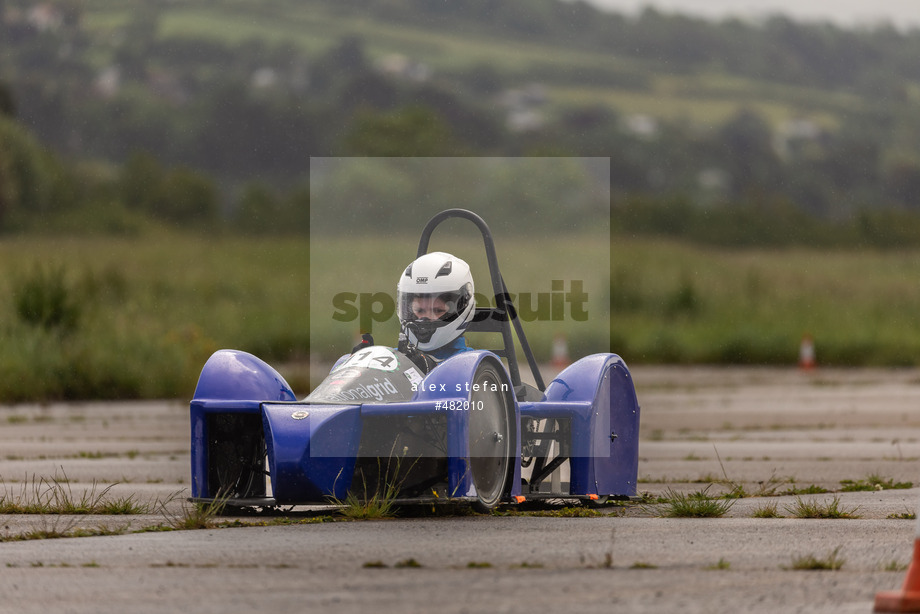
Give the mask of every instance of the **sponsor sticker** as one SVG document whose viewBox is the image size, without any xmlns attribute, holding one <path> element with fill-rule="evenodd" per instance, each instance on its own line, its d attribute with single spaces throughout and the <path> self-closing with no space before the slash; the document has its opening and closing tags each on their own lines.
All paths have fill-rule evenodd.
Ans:
<svg viewBox="0 0 920 614">
<path fill-rule="evenodd" d="M 404 374 L 412 386 L 413 391 L 417 389 L 418 385 L 423 379 L 422 375 L 415 367 L 411 367 L 405 371 Z"/>
</svg>

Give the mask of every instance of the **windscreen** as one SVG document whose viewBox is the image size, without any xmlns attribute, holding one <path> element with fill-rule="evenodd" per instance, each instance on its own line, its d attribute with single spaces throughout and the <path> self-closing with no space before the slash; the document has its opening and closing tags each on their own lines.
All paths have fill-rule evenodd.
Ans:
<svg viewBox="0 0 920 614">
<path fill-rule="evenodd" d="M 415 389 L 424 377 L 422 373 L 404 354 L 383 346 L 374 346 L 358 351 L 336 365 L 325 379 L 305 400 L 312 403 L 339 404 L 387 403 L 410 400 L 415 393 Z"/>
</svg>

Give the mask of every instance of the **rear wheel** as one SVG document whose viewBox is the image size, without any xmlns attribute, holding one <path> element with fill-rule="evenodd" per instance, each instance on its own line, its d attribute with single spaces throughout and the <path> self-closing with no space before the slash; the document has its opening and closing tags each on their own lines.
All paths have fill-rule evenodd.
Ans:
<svg viewBox="0 0 920 614">
<path fill-rule="evenodd" d="M 511 414 L 512 410 L 508 396 L 508 386 L 502 369 L 491 361 L 483 361 L 477 369 L 473 381 L 469 411 L 469 463 L 471 478 L 477 494 L 477 499 L 472 506 L 479 511 L 487 512 L 496 506 L 509 489 L 513 439 Z"/>
</svg>

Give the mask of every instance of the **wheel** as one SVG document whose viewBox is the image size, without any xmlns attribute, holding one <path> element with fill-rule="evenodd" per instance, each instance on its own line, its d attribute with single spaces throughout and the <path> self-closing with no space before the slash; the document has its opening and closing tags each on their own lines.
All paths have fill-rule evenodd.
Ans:
<svg viewBox="0 0 920 614">
<path fill-rule="evenodd" d="M 241 498 L 261 497 L 265 495 L 265 469 L 266 447 L 261 426 L 261 416 L 253 414 L 214 414 L 209 419 L 209 493 L 211 497 L 236 499 Z"/>
<path fill-rule="evenodd" d="M 473 380 L 469 411 L 469 463 L 471 478 L 477 494 L 473 507 L 479 512 L 487 512 L 496 506 L 508 490 L 513 440 L 510 414 L 513 409 L 510 405 L 507 392 L 508 387 L 502 368 L 489 361 L 484 361 L 478 367 Z"/>
</svg>

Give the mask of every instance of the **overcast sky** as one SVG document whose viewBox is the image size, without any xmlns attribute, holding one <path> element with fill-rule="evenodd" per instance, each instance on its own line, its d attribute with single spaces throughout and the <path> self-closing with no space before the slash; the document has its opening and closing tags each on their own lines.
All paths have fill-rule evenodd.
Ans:
<svg viewBox="0 0 920 614">
<path fill-rule="evenodd" d="M 592 4 L 604 8 L 609 8 L 622 12 L 633 13 L 650 4 L 663 11 L 686 13 L 703 17 L 720 18 L 729 16 L 748 17 L 757 17 L 773 13 L 783 13 L 794 19 L 813 21 L 831 21 L 843 26 L 872 25 L 882 20 L 887 21 L 902 29 L 920 27 L 920 0 L 587 0 Z"/>
</svg>

